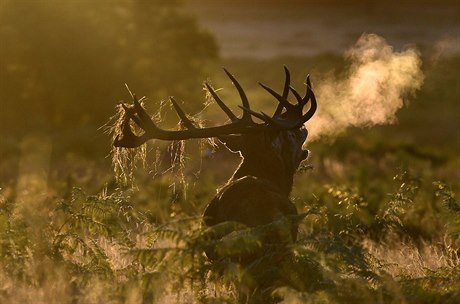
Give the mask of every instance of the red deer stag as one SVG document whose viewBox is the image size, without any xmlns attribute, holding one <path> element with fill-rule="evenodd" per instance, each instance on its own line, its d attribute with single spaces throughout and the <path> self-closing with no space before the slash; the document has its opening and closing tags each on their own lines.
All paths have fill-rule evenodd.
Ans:
<svg viewBox="0 0 460 304">
<path fill-rule="evenodd" d="M 243 161 L 223 188 L 219 190 L 216 196 L 208 205 L 204 213 L 204 221 L 208 227 L 228 221 L 238 222 L 250 227 L 268 224 L 285 216 L 298 214 L 296 208 L 289 198 L 293 183 L 293 177 L 300 164 L 308 155 L 308 150 L 302 149 L 308 133 L 304 125 L 315 113 L 317 105 L 308 76 L 306 80 L 306 94 L 302 97 L 290 84 L 290 71 L 285 66 L 285 80 L 283 92 L 279 94 L 263 84 L 258 83 L 279 102 L 273 116 L 251 110 L 246 94 L 234 76 L 224 69 L 239 93 L 242 103 L 239 107 L 244 111 L 239 119 L 226 105 L 210 85 L 205 83 L 206 88 L 231 121 L 225 125 L 201 128 L 195 126 L 172 97 L 170 99 L 185 129 L 181 130 L 163 130 L 155 124 L 137 99 L 133 95 L 133 105 L 121 104 L 125 111 L 120 133 L 115 140 L 113 146 L 131 148 L 140 146 L 150 139 L 175 140 L 216 137 L 232 151 L 239 151 Z M 144 132 L 137 136 L 132 129 L 132 122 Z M 297 225 L 289 233 L 292 241 L 296 239 Z M 294 105 L 288 101 L 290 91 L 298 102 Z M 304 113 L 304 106 L 310 101 L 310 108 Z M 252 116 L 261 119 L 260 123 L 253 122 Z"/>
</svg>

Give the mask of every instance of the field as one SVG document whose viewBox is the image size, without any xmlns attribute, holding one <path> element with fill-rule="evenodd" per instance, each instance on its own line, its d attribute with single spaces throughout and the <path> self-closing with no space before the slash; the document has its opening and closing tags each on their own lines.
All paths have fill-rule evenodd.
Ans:
<svg viewBox="0 0 460 304">
<path fill-rule="evenodd" d="M 142 45 L 134 51 L 143 61 L 131 57 L 127 66 L 121 54 L 108 72 L 95 66 L 92 72 L 52 78 L 61 86 L 65 77 L 74 80 L 68 87 L 46 90 L 47 81 L 24 82 L 23 94 L 17 94 L 18 82 L 5 82 L 0 87 L 0 103 L 3 110 L 0 147 L 0 303 L 460 303 L 460 100 L 460 55 L 457 48 L 459 23 L 452 20 L 452 11 L 440 7 L 435 13 L 427 36 L 419 35 L 425 28 L 421 19 L 411 16 L 417 24 L 405 31 L 385 19 L 373 25 L 380 36 L 364 36 L 364 42 L 356 44 L 362 33 L 362 20 L 349 27 L 344 39 L 337 43 L 324 28 L 323 36 L 336 42 L 329 44 L 318 43 L 316 51 L 304 52 L 297 44 L 284 53 L 269 43 L 263 44 L 267 52 L 247 44 L 257 36 L 258 24 L 269 24 L 272 30 L 282 20 L 273 8 L 266 8 L 271 13 L 255 21 L 249 8 L 242 6 L 229 11 L 219 24 L 216 14 L 218 7 L 204 7 L 189 9 L 215 36 L 222 55 L 210 60 L 199 61 L 211 55 L 196 48 L 197 55 L 186 60 L 204 62 L 197 76 L 189 76 L 197 69 L 195 64 L 186 65 L 181 79 L 172 85 L 168 81 L 181 70 L 167 51 L 163 55 L 173 71 L 162 68 L 158 79 L 146 70 L 158 63 L 145 61 Z M 149 113 L 159 113 L 162 126 L 174 128 L 178 120 L 168 105 L 159 101 L 169 95 L 177 94 L 185 110 L 197 120 L 209 125 L 222 123 L 225 119 L 219 108 L 200 91 L 202 81 L 208 78 L 231 109 L 239 111 L 237 94 L 220 67 L 225 66 L 236 76 L 247 92 L 253 108 L 271 112 L 275 106 L 270 96 L 257 85 L 258 80 L 280 90 L 283 80 L 283 64 L 290 68 L 294 87 L 302 89 L 308 72 L 318 95 L 318 118 L 306 124 L 310 132 L 306 144 L 311 153 L 296 174 L 291 199 L 301 214 L 252 229 L 236 227 L 230 223 L 209 228 L 203 225 L 202 211 L 237 167 L 240 158 L 217 142 L 194 140 L 176 143 L 153 141 L 137 152 L 112 150 L 109 126 L 116 121 L 114 100 L 100 103 L 100 110 L 91 104 L 112 89 L 107 98 L 128 99 L 122 85 L 113 87 L 122 76 L 111 76 L 119 67 L 135 66 L 125 74 L 139 95 L 148 95 L 146 103 Z M 264 234 L 287 224 L 299 223 L 298 241 L 275 248 L 247 266 L 228 259 L 212 262 L 203 253 L 211 247 L 236 256 L 259 247 Z M 372 76 L 358 77 L 369 66 L 389 74 L 377 84 L 372 111 L 364 112 L 361 96 L 348 93 L 352 84 L 364 84 L 367 93 L 373 90 Z M 225 38 L 238 37 L 238 28 L 229 26 L 236 17 L 241 18 L 240 27 L 250 23 L 251 31 L 245 32 L 233 46 L 225 46 Z M 58 107 L 81 99 L 81 106 L 97 112 L 98 117 L 83 117 L 77 106 Z M 0 51 L 12 62 L 22 50 L 0 47 Z M 378 121 L 373 115 L 390 103 L 396 105 Z M 12 78 L 21 67 L 2 67 L 1 73 Z M 73 90 L 86 90 L 86 78 L 97 84 L 82 95 L 72 95 Z M 321 28 L 322 21 L 333 28 L 342 22 L 340 18 L 331 24 L 319 18 L 311 23 Z M 48 106 L 38 107 L 26 98 L 38 92 L 37 102 Z M 294 29 L 305 28 L 302 21 L 292 21 Z M 376 50 L 367 62 L 363 59 L 368 49 Z M 435 47 L 426 42 L 438 37 L 442 41 Z M 328 120 L 335 107 L 340 108 L 340 115 Z M 380 70 L 399 59 L 395 68 Z M 147 88 L 151 79 L 158 80 L 154 88 Z M 405 75 L 410 81 L 391 82 Z M 421 43 L 420 47 L 402 46 L 408 43 Z M 12 30 L 1 26 L 0 35 Z M 35 114 L 35 120 L 25 117 L 24 113 Z M 375 11 L 372 20 L 384 17 Z M 78 56 L 96 57 L 90 52 Z M 95 61 L 107 63 L 101 55 Z M 183 38 L 181 29 L 173 34 Z M 400 20 L 396 12 L 390 20 Z M 29 40 L 22 45 L 37 45 Z M 353 113 L 366 112 L 358 118 Z"/>
</svg>

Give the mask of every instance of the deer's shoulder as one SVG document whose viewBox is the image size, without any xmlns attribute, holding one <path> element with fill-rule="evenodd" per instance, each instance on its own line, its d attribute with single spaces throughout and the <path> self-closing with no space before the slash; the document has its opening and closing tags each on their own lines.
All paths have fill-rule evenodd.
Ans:
<svg viewBox="0 0 460 304">
<path fill-rule="evenodd" d="M 295 206 L 286 195 L 282 193 L 278 187 L 269 181 L 252 176 L 246 176 L 232 181 L 218 191 L 218 193 L 209 205 L 204 214 L 207 225 L 213 225 L 225 221 L 236 221 L 252 227 L 269 223 L 285 215 L 298 214 Z"/>
<path fill-rule="evenodd" d="M 217 195 L 221 200 L 225 197 L 232 198 L 235 194 L 239 197 L 252 197 L 255 195 L 260 195 L 273 197 L 274 196 L 280 199 L 285 198 L 280 189 L 277 185 L 269 181 L 269 180 L 250 175 L 248 175 L 243 177 L 229 181 L 224 187 L 219 190 Z"/>
</svg>

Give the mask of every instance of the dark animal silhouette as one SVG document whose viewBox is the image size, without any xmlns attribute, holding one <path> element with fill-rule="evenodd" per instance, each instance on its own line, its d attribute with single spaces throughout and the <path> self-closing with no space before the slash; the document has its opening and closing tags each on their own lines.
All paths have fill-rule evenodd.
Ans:
<svg viewBox="0 0 460 304">
<path fill-rule="evenodd" d="M 265 89 L 279 102 L 273 116 L 251 110 L 246 94 L 234 76 L 224 69 L 238 91 L 242 102 L 240 108 L 244 111 L 240 119 L 234 115 L 209 84 L 205 83 L 206 87 L 217 103 L 230 119 L 229 123 L 219 126 L 200 128 L 195 126 L 172 97 L 170 99 L 185 129 L 181 130 L 164 130 L 157 127 L 141 105 L 137 98 L 133 96 L 133 105 L 122 104 L 125 111 L 120 133 L 113 142 L 116 147 L 137 147 L 150 139 L 177 140 L 216 137 L 232 151 L 238 151 L 242 157 L 242 162 L 227 183 L 218 192 L 216 196 L 209 204 L 204 213 L 204 221 L 207 226 L 212 226 L 229 221 L 241 223 L 250 228 L 268 224 L 287 216 L 297 214 L 296 206 L 288 199 L 292 188 L 294 175 L 300 164 L 308 155 L 308 151 L 302 149 L 308 133 L 303 124 L 315 114 L 317 104 L 308 76 L 306 82 L 306 94 L 302 97 L 290 84 L 290 71 L 285 67 L 285 80 L 283 92 L 279 94 L 270 88 L 259 83 Z M 285 239 L 286 233 L 275 233 L 267 240 L 275 243 L 289 241 Z M 290 226 L 287 239 L 296 240 L 297 225 Z M 132 130 L 132 123 L 144 131 L 137 136 Z M 290 91 L 298 103 L 293 104 L 288 101 Z M 304 114 L 304 107 L 310 101 L 310 108 Z M 253 122 L 253 116 L 261 120 L 261 123 Z M 214 253 L 207 252 L 208 256 L 216 257 Z"/>
</svg>

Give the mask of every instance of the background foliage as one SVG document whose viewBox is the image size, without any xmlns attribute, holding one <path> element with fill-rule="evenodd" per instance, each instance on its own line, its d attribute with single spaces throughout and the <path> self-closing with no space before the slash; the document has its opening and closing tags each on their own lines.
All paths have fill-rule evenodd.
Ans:
<svg viewBox="0 0 460 304">
<path fill-rule="evenodd" d="M 217 47 L 212 37 L 201 29 L 193 18 L 177 10 L 178 1 L 69 1 L 51 0 L 47 1 L 3 1 L 0 12 L 0 39 L 2 40 L 0 70 L 2 80 L 0 88 L 2 130 L 9 136 L 22 135 L 32 129 L 56 133 L 68 132 L 84 128 L 89 131 L 104 124 L 117 101 L 127 95 L 123 83 L 128 82 L 133 83 L 133 88 L 158 101 L 170 92 L 175 92 L 179 97 L 193 99 L 200 96 L 200 87 L 195 84 L 203 79 L 203 65 L 217 57 Z"/>
</svg>

